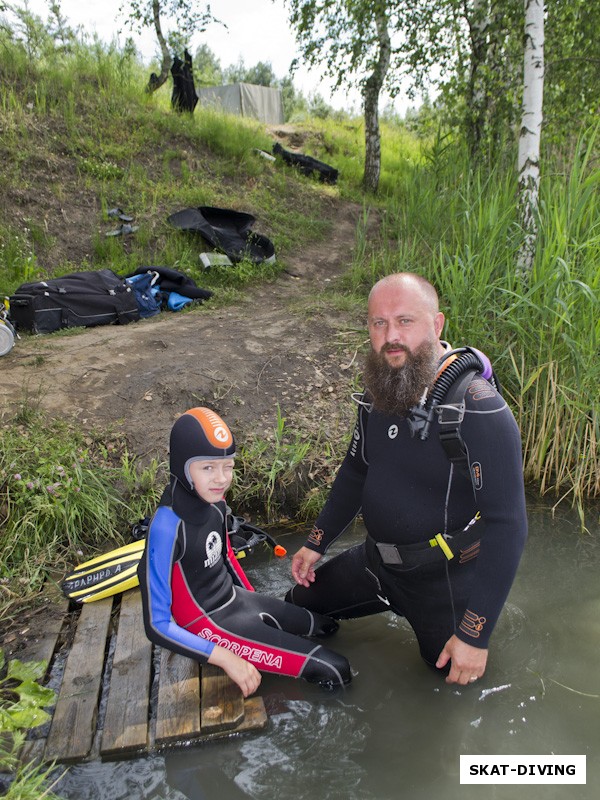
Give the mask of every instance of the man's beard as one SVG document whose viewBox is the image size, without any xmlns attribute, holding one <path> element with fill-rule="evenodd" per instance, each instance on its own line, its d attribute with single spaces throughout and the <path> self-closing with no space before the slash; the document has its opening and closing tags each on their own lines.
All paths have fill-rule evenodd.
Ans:
<svg viewBox="0 0 600 800">
<path fill-rule="evenodd" d="M 377 354 L 372 348 L 366 358 L 364 373 L 365 384 L 372 398 L 374 408 L 383 413 L 393 415 L 404 415 L 419 402 L 426 387 L 431 387 L 437 371 L 438 357 L 438 341 L 426 341 L 412 351 L 402 345 L 383 345 L 381 352 Z M 391 366 L 385 358 L 386 350 L 402 350 L 405 354 L 404 364 L 398 367 Z"/>
</svg>

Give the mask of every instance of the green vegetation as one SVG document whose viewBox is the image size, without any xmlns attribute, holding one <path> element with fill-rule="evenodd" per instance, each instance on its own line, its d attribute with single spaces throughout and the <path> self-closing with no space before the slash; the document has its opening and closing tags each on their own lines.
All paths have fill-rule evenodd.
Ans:
<svg viewBox="0 0 600 800">
<path fill-rule="evenodd" d="M 3 792 L 3 796 L 15 800 L 37 800 L 41 797 L 54 798 L 46 786 L 53 767 L 37 767 L 31 764 L 22 765 L 19 760 L 19 754 L 24 743 L 26 734 L 29 729 L 37 727 L 51 719 L 45 709 L 55 703 L 55 691 L 40 686 L 38 682 L 44 678 L 47 665 L 43 662 L 33 662 L 23 663 L 17 660 L 5 661 L 4 653 L 0 649 L 0 773 L 9 772 L 15 774 L 7 790 Z"/>
<path fill-rule="evenodd" d="M 138 469 L 121 438 L 105 431 L 102 438 L 94 433 L 84 433 L 64 421 L 50 420 L 29 408 L 24 408 L 21 414 L 0 429 L 0 520 L 3 529 L 0 580 L 0 608 L 6 621 L 14 607 L 22 602 L 24 593 L 35 595 L 51 571 L 55 578 L 61 577 L 76 552 L 107 549 L 107 544 L 125 542 L 131 525 L 148 514 L 156 503 L 163 479 L 158 480 L 159 466 L 153 462 L 144 469 Z"/>
<path fill-rule="evenodd" d="M 339 465 L 343 440 L 336 442 L 329 441 L 322 430 L 311 434 L 289 427 L 279 408 L 275 432 L 264 439 L 255 437 L 242 444 L 236 460 L 236 480 L 231 492 L 232 502 L 237 508 L 255 511 L 259 517 L 280 521 L 289 520 L 288 514 L 293 511 L 295 519 L 303 521 L 313 519 L 321 508 Z"/>
</svg>

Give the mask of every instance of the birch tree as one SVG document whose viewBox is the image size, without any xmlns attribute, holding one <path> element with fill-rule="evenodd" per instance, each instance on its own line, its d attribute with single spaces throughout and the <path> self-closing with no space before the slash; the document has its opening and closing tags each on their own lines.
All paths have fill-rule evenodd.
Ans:
<svg viewBox="0 0 600 800">
<path fill-rule="evenodd" d="M 363 95 L 364 101 L 365 135 L 365 162 L 363 180 L 363 184 L 366 190 L 375 193 L 378 188 L 381 166 L 381 149 L 379 119 L 379 97 L 390 64 L 391 52 L 391 45 L 387 18 L 384 8 L 378 7 L 374 13 L 378 44 L 378 59 L 373 65 L 372 72 L 365 82 Z"/>
<path fill-rule="evenodd" d="M 381 152 L 378 104 L 382 88 L 386 85 L 392 97 L 397 89 L 389 75 L 393 54 L 389 31 L 397 29 L 397 14 L 403 3 L 383 0 L 284 0 L 290 11 L 290 19 L 305 66 L 322 65 L 328 77 L 333 79 L 335 87 L 356 85 L 360 87 L 365 118 L 365 159 L 363 183 L 367 190 L 375 192 L 378 187 L 381 165 Z"/>
<path fill-rule="evenodd" d="M 540 148 L 543 113 L 544 61 L 544 0 L 525 0 L 525 24 L 524 71 L 522 117 L 519 140 L 518 156 L 520 221 L 523 233 L 523 239 L 517 258 L 517 273 L 525 277 L 531 272 L 535 257 L 538 227 L 540 169 Z"/>
</svg>

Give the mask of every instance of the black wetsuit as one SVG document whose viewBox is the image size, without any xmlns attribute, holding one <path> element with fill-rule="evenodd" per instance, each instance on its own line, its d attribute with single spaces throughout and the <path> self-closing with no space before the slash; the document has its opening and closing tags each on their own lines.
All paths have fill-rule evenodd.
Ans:
<svg viewBox="0 0 600 800">
<path fill-rule="evenodd" d="M 391 609 L 408 619 L 417 636 L 423 658 L 433 665 L 452 633 L 467 644 L 485 648 L 511 587 L 527 535 L 520 436 L 514 419 L 503 398 L 482 378 L 474 379 L 465 395 L 466 411 L 461 428 L 474 481 L 451 464 L 439 440 L 439 426 L 436 420 L 426 441 L 411 437 L 406 418 L 381 414 L 361 404 L 350 446 L 326 503 L 305 546 L 324 554 L 361 510 L 368 533 L 366 542 L 333 558 L 317 569 L 315 582 L 308 589 L 297 585 L 286 596 L 287 601 L 342 620 Z M 462 538 L 469 538 L 450 561 L 440 546 L 430 547 L 429 540 L 439 534 L 453 534 L 465 528 L 479 511 L 482 519 Z M 383 563 L 377 543 L 395 544 L 404 564 Z M 421 555 L 426 563 L 419 565 Z"/>
</svg>

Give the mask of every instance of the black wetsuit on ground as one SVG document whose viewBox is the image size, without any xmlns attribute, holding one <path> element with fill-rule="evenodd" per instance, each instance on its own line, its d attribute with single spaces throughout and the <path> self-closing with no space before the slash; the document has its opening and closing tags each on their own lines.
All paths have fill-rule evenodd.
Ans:
<svg viewBox="0 0 600 800">
<path fill-rule="evenodd" d="M 509 592 L 527 535 L 520 436 L 513 416 L 502 397 L 482 378 L 473 379 L 465 396 L 466 410 L 461 429 L 474 481 L 451 464 L 440 442 L 438 421 L 433 424 L 427 441 L 411 437 L 406 418 L 384 415 L 361 404 L 350 446 L 326 503 L 305 545 L 323 554 L 361 511 L 368 534 L 366 542 L 329 560 L 316 570 L 316 581 L 308 588 L 296 585 L 286 596 L 287 601 L 340 619 L 358 617 L 391 609 L 408 619 L 416 634 L 423 658 L 433 665 L 452 633 L 470 645 L 485 648 Z M 482 518 L 469 532 L 467 541 L 449 561 L 440 546 L 429 547 L 429 540 L 437 534 L 452 534 L 466 527 L 479 511 Z M 404 564 L 383 564 L 377 542 L 398 545 Z M 415 567 L 413 549 L 431 560 Z"/>
</svg>

